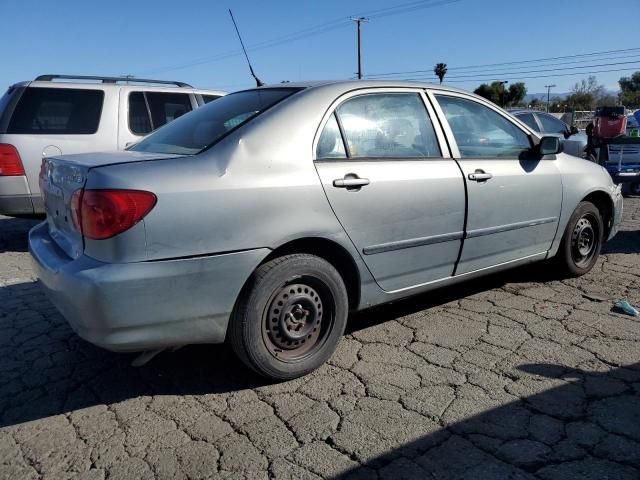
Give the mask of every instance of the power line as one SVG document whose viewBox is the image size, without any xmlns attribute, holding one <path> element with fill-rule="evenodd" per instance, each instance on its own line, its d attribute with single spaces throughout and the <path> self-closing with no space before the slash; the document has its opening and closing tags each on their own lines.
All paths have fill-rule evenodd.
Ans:
<svg viewBox="0 0 640 480">
<path fill-rule="evenodd" d="M 563 60 L 573 58 L 579 58 L 601 56 L 629 52 L 636 52 L 640 51 L 640 48 L 629 48 L 627 49 L 622 49 L 571 55 L 555 57 L 551 57 L 518 61 L 502 62 L 498 63 L 471 65 L 456 67 L 448 67 L 448 71 L 464 70 L 468 70 L 500 66 L 528 64 L 533 63 L 548 62 L 556 60 Z M 432 69 L 421 69 L 419 70 L 377 73 L 367 75 L 368 78 L 410 74 L 419 73 L 428 73 L 432 71 Z M 512 67 L 515 68 L 527 68 L 525 67 Z"/>
<path fill-rule="evenodd" d="M 380 18 L 408 12 L 461 2 L 463 0 L 421 0 L 401 4 L 355 15 L 344 17 L 320 24 L 252 45 L 247 49 L 250 51 L 274 47 L 283 44 L 326 33 L 338 29 L 348 27 L 351 23 L 351 17 L 358 17 L 363 16 L 369 18 Z M 236 50 L 205 57 L 201 57 L 188 62 L 160 68 L 143 72 L 146 74 L 154 74 L 177 70 L 214 62 L 242 55 L 242 50 Z"/>
<path fill-rule="evenodd" d="M 638 67 L 631 67 L 627 68 L 619 68 L 584 72 L 576 72 L 560 74 L 541 75 L 525 76 L 516 76 L 512 77 L 512 81 L 515 80 L 535 79 L 542 78 L 552 78 L 559 77 L 574 76 L 578 73 L 582 75 L 591 75 L 600 73 L 619 72 L 627 71 L 638 70 Z M 458 80 L 453 80 L 447 83 L 470 83 L 479 82 L 496 81 L 500 78 L 494 78 L 492 79 L 480 79 Z M 417 76 L 414 80 L 418 80 Z"/>
<path fill-rule="evenodd" d="M 518 70 L 535 67 L 553 67 L 563 65 L 571 65 L 602 60 L 613 60 L 620 59 L 637 58 L 640 52 L 630 55 L 614 56 L 596 59 L 592 58 L 562 62 L 547 63 L 536 65 L 516 66 L 509 68 L 509 71 L 517 72 Z M 367 75 L 367 78 L 385 78 L 402 76 L 407 74 L 393 74 L 389 74 Z M 482 68 L 482 69 L 465 72 L 460 73 L 471 73 L 480 75 L 486 72 L 492 73 L 496 69 L 490 68 Z M 432 70 L 418 70 L 406 73 L 428 73 Z"/>
</svg>

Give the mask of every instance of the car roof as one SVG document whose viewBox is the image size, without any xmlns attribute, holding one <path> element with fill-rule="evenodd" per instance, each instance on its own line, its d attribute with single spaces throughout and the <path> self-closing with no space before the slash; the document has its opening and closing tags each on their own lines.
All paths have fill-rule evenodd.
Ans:
<svg viewBox="0 0 640 480">
<path fill-rule="evenodd" d="M 383 87 L 390 88 L 428 88 L 467 94 L 470 93 L 465 90 L 443 85 L 423 82 L 404 80 L 313 80 L 309 81 L 301 81 L 272 84 L 265 85 L 257 88 L 263 89 L 274 88 L 316 88 L 326 86 L 341 87 L 345 92 L 357 88 L 379 88 Z M 248 91 L 253 89 L 244 89 Z"/>
<path fill-rule="evenodd" d="M 509 113 L 513 114 L 526 113 L 547 113 L 542 111 L 533 109 L 521 108 L 508 108 L 506 109 Z"/>
</svg>

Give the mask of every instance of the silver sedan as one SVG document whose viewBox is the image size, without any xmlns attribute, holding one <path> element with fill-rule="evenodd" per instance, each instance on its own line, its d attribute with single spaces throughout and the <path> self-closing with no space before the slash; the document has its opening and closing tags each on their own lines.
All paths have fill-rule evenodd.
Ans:
<svg viewBox="0 0 640 480">
<path fill-rule="evenodd" d="M 404 82 L 343 81 L 276 85 L 233 93 L 180 118 L 150 135 L 127 152 L 63 156 L 44 160 L 40 177 L 48 218 L 30 232 L 30 249 L 43 287 L 77 333 L 90 342 L 115 351 L 153 351 L 180 345 L 229 341 L 241 359 L 260 374 L 277 379 L 293 378 L 310 372 L 331 357 L 345 328 L 348 313 L 516 266 L 549 259 L 562 275 L 583 275 L 595 265 L 603 242 L 615 235 L 622 212 L 622 194 L 602 167 L 562 153 L 558 137 L 541 137 L 523 123 L 476 95 L 441 86 Z"/>
</svg>

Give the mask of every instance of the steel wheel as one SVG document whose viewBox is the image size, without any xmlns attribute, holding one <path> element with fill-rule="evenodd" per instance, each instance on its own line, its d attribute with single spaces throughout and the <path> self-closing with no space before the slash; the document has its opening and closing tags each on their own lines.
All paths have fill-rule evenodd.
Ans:
<svg viewBox="0 0 640 480">
<path fill-rule="evenodd" d="M 596 219 L 594 215 L 590 213 L 585 213 L 576 223 L 571 236 L 571 256 L 577 268 L 584 268 L 590 264 L 597 252 L 600 235 L 599 228 L 600 222 Z"/>
<path fill-rule="evenodd" d="M 264 341 L 270 353 L 280 360 L 285 361 L 299 360 L 321 348 L 334 321 L 333 299 L 326 285 L 316 278 L 304 276 L 296 279 L 291 283 L 285 284 L 275 292 L 268 303 L 268 307 L 264 311 L 262 324 Z"/>
</svg>

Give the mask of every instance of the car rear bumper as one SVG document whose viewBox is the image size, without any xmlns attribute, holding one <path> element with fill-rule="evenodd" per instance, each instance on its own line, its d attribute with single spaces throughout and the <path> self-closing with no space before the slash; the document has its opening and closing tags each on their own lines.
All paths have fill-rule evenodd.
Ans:
<svg viewBox="0 0 640 480">
<path fill-rule="evenodd" d="M 35 226 L 29 233 L 29 246 L 35 268 L 41 283 L 52 302 L 78 334 L 89 342 L 112 351 L 141 351 L 197 343 L 219 343 L 224 341 L 229 318 L 236 300 L 246 280 L 255 268 L 269 253 L 269 249 L 258 249 L 226 254 L 183 259 L 117 264 L 106 264 L 85 256 L 73 260 L 59 249 L 48 233 L 46 222 Z"/>
</svg>

